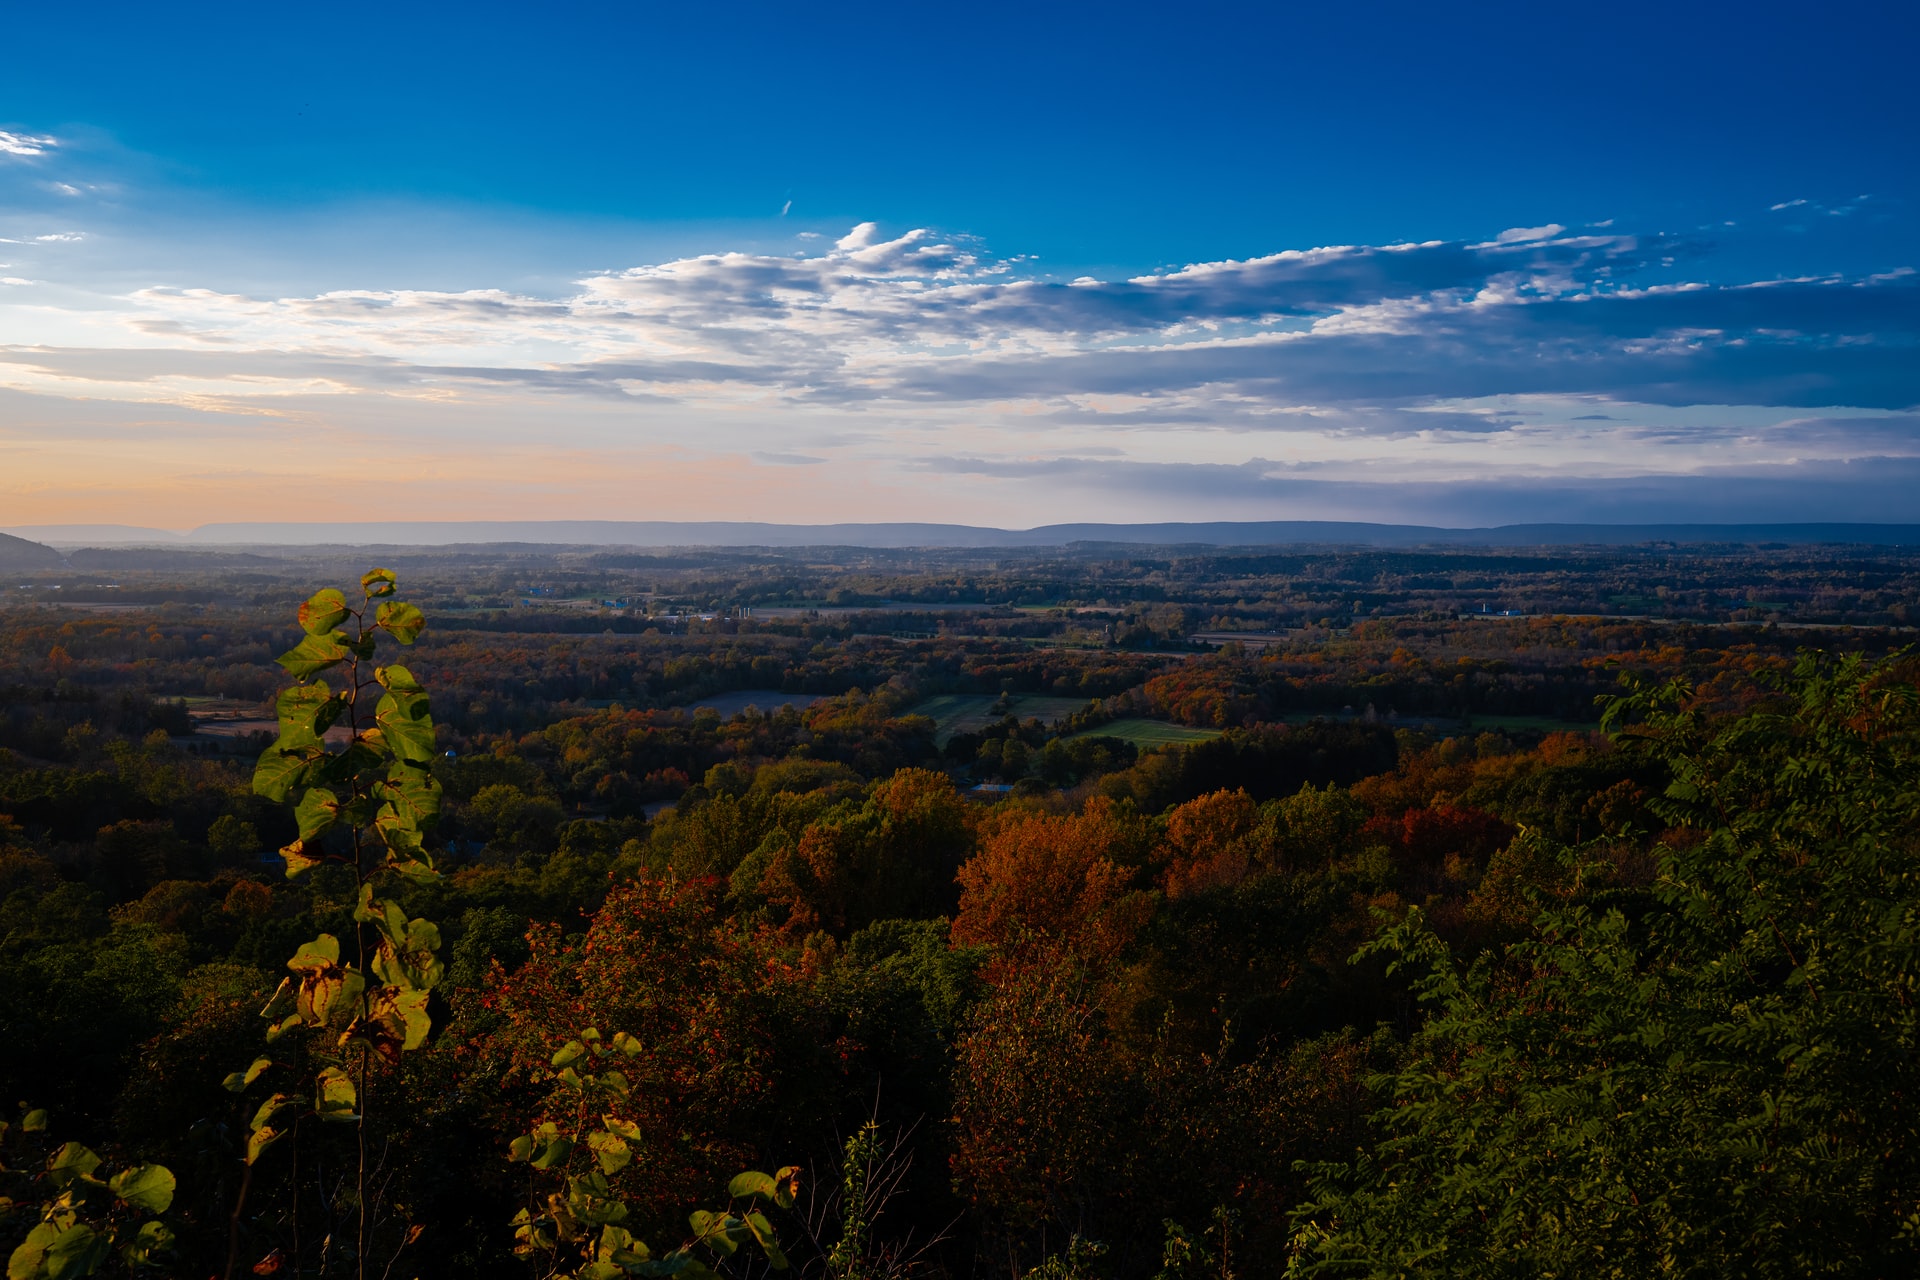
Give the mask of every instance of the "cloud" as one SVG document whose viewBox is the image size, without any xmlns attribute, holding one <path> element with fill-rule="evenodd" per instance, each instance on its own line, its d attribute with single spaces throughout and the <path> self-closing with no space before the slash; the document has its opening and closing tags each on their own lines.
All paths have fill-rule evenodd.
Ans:
<svg viewBox="0 0 1920 1280">
<path fill-rule="evenodd" d="M 42 155 L 59 144 L 55 138 L 48 136 L 23 134 L 0 130 L 0 155 L 29 157 Z"/>
<path fill-rule="evenodd" d="M 1535 242 L 1551 239 L 1564 233 L 1566 228 L 1560 224 L 1547 224 L 1542 226 L 1527 228 L 1512 228 L 1501 232 L 1496 238 L 1496 243 L 1505 244 Z"/>
<path fill-rule="evenodd" d="M 800 253 L 719 251 L 594 273 L 545 295 L 497 285 L 458 290 L 355 288 L 276 297 L 172 282 L 105 296 L 62 281 L 66 263 L 103 250 L 73 231 L 28 238 L 19 267 L 54 285 L 0 308 L 0 387 L 47 400 L 173 406 L 193 413 L 421 431 L 451 452 L 470 449 L 462 422 L 529 422 L 609 448 L 671 443 L 743 467 L 815 466 L 809 488 L 878 480 L 1080 493 L 1088 504 L 1150 494 L 1205 511 L 1217 498 L 1256 512 L 1311 498 L 1318 511 L 1416 499 L 1438 514 L 1449 485 L 1511 511 L 1572 504 L 1678 501 L 1715 477 L 1752 496 L 1797 475 L 1813 496 L 1850 483 L 1886 498 L 1884 479 L 1858 460 L 1920 457 L 1920 274 L 1895 261 L 1868 275 L 1744 280 L 1713 261 L 1718 246 L 1701 236 L 1548 224 L 1473 239 L 1320 246 L 1131 275 L 1052 277 L 1028 257 L 998 256 L 970 237 L 861 223 L 832 241 L 802 232 Z M 791 442 L 831 440 L 830 457 L 794 451 Z"/>
</svg>

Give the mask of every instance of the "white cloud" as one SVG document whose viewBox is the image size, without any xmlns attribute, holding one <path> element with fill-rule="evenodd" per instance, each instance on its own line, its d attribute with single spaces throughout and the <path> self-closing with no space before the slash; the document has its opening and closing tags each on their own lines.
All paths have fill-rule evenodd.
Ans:
<svg viewBox="0 0 1920 1280">
<path fill-rule="evenodd" d="M 58 145 L 57 139 L 49 136 L 21 134 L 0 130 L 0 155 L 8 155 L 28 157 L 42 155 Z"/>
<path fill-rule="evenodd" d="M 1920 418 L 1895 412 L 1920 402 L 1920 280 L 1909 271 L 1726 285 L 1679 278 L 1653 265 L 1702 251 L 1673 237 L 1529 227 L 1485 241 L 1329 246 L 1183 266 L 1148 276 L 1049 278 L 1028 258 L 994 256 L 967 238 L 860 223 L 834 242 L 801 252 L 712 252 L 595 274 L 544 297 L 519 289 L 342 289 L 282 296 L 167 285 L 104 298 L 65 283 L 0 306 L 0 387 L 81 406 L 113 402 L 391 432 L 411 422 L 466 457 L 474 422 L 528 423 L 608 449 L 662 442 L 768 468 L 811 466 L 810 484 L 829 484 L 852 468 L 1042 485 L 1071 474 L 1092 487 L 1161 484 L 1171 496 L 1225 483 L 1248 504 L 1278 501 L 1299 475 L 1370 484 L 1528 474 L 1645 475 L 1690 472 L 1732 460 L 1773 467 L 1790 458 L 1920 457 Z M 45 263 L 95 251 L 49 252 L 19 268 L 57 277 Z M 1094 465 L 1122 451 L 1131 469 Z"/>
</svg>

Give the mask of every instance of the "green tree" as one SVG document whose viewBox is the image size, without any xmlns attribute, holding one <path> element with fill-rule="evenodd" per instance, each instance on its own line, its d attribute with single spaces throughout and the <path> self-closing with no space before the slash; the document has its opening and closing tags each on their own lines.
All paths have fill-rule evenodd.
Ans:
<svg viewBox="0 0 1920 1280">
<path fill-rule="evenodd" d="M 1299 1212 L 1290 1275 L 1303 1276 L 1887 1277 L 1920 1268 L 1920 1012 L 1913 995 L 1920 964 L 1920 743 L 1912 662 L 1903 656 L 1879 665 L 1807 655 L 1755 711 L 1717 720 L 1698 708 L 1685 684 L 1638 688 L 1610 703 L 1606 722 L 1621 746 L 1663 766 L 1671 781 L 1652 809 L 1678 831 L 1662 848 L 1652 899 L 1612 901 L 1574 851 L 1565 853 L 1569 894 L 1540 911 L 1528 937 L 1463 969 L 1417 910 L 1367 948 L 1408 972 L 1430 1015 L 1399 1070 L 1377 1081 L 1386 1096 L 1376 1149 L 1348 1163 L 1318 1166 L 1314 1196 Z"/>
<path fill-rule="evenodd" d="M 376 1208 L 369 1182 L 368 1107 L 374 1073 L 427 1042 L 429 993 L 443 975 L 438 927 L 380 896 L 402 882 L 429 882 L 438 876 L 423 839 L 438 813 L 442 789 L 431 773 L 436 738 L 425 691 L 405 666 L 373 664 L 379 633 L 403 645 L 413 645 L 425 623 L 417 607 L 394 599 L 395 574 L 376 568 L 364 576 L 357 608 L 339 590 L 322 589 L 298 609 L 304 639 L 276 660 L 298 681 L 277 698 L 278 738 L 260 757 L 252 782 L 255 793 L 293 806 L 299 837 L 280 850 L 290 879 L 326 864 L 346 871 L 354 888 L 353 934 L 346 942 L 327 932 L 302 945 L 287 965 L 292 972 L 263 1011 L 270 1046 L 297 1029 L 310 1032 L 306 1055 L 319 1067 L 304 1090 L 272 1093 L 253 1112 L 244 1156 L 245 1171 L 232 1214 L 226 1272 L 229 1280 L 238 1264 L 242 1214 L 256 1164 L 306 1118 L 356 1127 L 354 1266 L 363 1279 L 368 1273 Z M 240 1095 L 280 1064 L 266 1055 L 226 1077 L 226 1088 Z M 318 676 L 336 668 L 345 676 L 338 691 Z M 328 732 L 344 725 L 344 740 L 330 746 Z"/>
</svg>

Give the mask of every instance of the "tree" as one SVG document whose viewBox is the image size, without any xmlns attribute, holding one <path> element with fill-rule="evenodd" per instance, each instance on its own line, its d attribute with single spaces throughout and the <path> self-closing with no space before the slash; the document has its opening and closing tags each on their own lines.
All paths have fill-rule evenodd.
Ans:
<svg viewBox="0 0 1920 1280">
<path fill-rule="evenodd" d="M 1290 1274 L 1301 1276 L 1879 1276 L 1909 1273 L 1920 1261 L 1920 1010 L 1913 999 L 1920 966 L 1920 727 L 1910 658 L 1874 665 L 1808 654 L 1756 710 L 1718 720 L 1697 705 L 1687 684 L 1637 688 L 1609 705 L 1606 722 L 1623 748 L 1659 762 L 1672 780 L 1652 809 L 1687 836 L 1664 845 L 1651 901 L 1633 915 L 1589 887 L 1578 849 L 1563 852 L 1572 895 L 1538 912 L 1530 936 L 1463 970 L 1416 910 L 1365 949 L 1409 972 L 1430 1014 L 1401 1069 L 1378 1080 L 1389 1104 L 1375 1116 L 1382 1139 L 1372 1153 L 1318 1168 L 1314 1198 L 1300 1214 Z"/>
<path fill-rule="evenodd" d="M 261 756 L 252 781 L 256 794 L 293 805 L 299 836 L 280 850 L 290 879 L 325 865 L 345 871 L 352 886 L 354 932 L 347 946 L 325 932 L 303 945 L 287 964 L 292 971 L 263 1011 L 270 1045 L 297 1029 L 313 1033 L 307 1049 L 319 1068 L 306 1090 L 270 1094 L 252 1114 L 244 1157 L 245 1171 L 232 1212 L 226 1273 L 230 1280 L 238 1264 L 244 1207 L 257 1162 L 306 1118 L 356 1127 L 354 1269 L 365 1280 L 378 1208 L 369 1179 L 368 1106 L 374 1073 L 424 1045 L 431 1026 L 427 998 L 443 974 L 437 927 L 383 896 L 398 882 L 427 882 L 438 876 L 423 839 L 438 813 L 442 789 L 431 773 L 436 738 L 425 691 L 406 667 L 372 665 L 380 632 L 403 645 L 413 645 L 426 621 L 416 606 L 395 600 L 396 575 L 378 567 L 363 577 L 357 609 L 336 589 L 320 590 L 298 609 L 304 639 L 276 661 L 299 681 L 277 698 L 278 738 Z M 227 1077 L 226 1088 L 240 1095 L 281 1063 L 265 1055 Z M 329 747 L 326 734 L 341 722 L 349 732 L 337 750 Z M 317 676 L 338 667 L 346 676 L 338 692 Z M 418 1233 L 407 1231 L 399 1248 Z"/>
</svg>

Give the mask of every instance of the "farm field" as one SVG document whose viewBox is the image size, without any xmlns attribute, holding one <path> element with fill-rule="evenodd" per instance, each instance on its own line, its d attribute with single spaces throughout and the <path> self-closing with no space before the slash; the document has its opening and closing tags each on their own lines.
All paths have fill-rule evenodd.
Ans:
<svg viewBox="0 0 1920 1280">
<path fill-rule="evenodd" d="M 776 690 L 745 690 L 713 695 L 685 705 L 685 710 L 713 709 L 726 721 L 752 706 L 763 712 L 771 712 L 789 704 L 803 710 L 820 700 L 820 695 L 801 693 L 786 693 Z"/>
<path fill-rule="evenodd" d="M 978 732 L 1002 719 L 1009 711 L 1019 720 L 1037 719 L 1045 723 L 1055 723 L 1088 705 L 1085 699 L 1031 695 L 1010 697 L 1007 701 L 1007 708 L 995 713 L 1001 699 L 988 695 L 940 695 L 918 703 L 908 713 L 934 719 L 936 726 L 935 741 L 943 746 L 955 733 Z"/>
<path fill-rule="evenodd" d="M 1108 724 L 1071 736 L 1075 738 L 1094 737 L 1114 737 L 1128 741 L 1142 749 L 1173 745 L 1183 745 L 1212 739 L 1221 736 L 1220 730 L 1191 728 L 1163 721 L 1141 718 L 1118 719 Z"/>
</svg>

